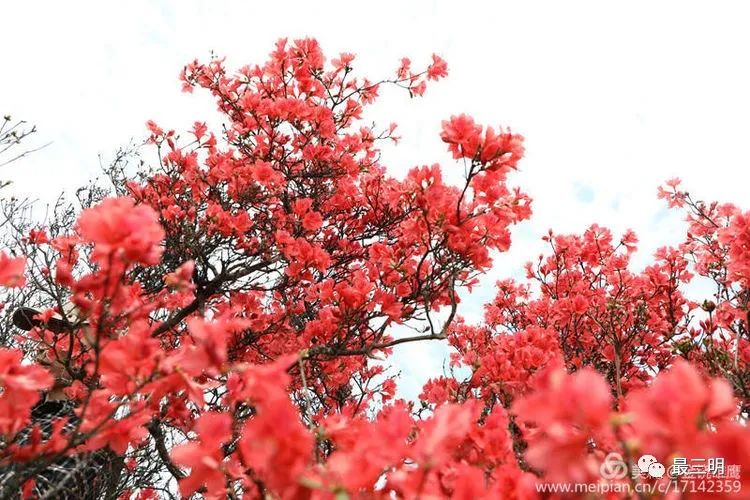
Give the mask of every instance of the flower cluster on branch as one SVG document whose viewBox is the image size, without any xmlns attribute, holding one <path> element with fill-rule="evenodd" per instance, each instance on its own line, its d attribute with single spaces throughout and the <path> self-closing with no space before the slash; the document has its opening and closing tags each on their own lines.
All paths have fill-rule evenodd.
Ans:
<svg viewBox="0 0 750 500">
<path fill-rule="evenodd" d="M 543 482 L 596 482 L 603 459 L 612 452 L 631 458 L 648 453 L 665 463 L 674 457 L 720 456 L 744 469 L 743 490 L 750 474 L 750 344 L 750 215 L 731 205 L 696 201 L 673 179 L 659 193 L 671 206 L 687 210 L 689 232 L 682 246 L 658 250 L 652 264 L 637 273 L 628 264 L 638 240 L 630 230 L 618 239 L 607 229 L 594 225 L 580 235 L 547 234 L 548 252 L 527 265 L 526 281 L 502 280 L 481 324 L 467 324 L 460 316 L 458 289 L 471 286 L 511 244 L 510 228 L 531 215 L 531 199 L 508 180 L 524 154 L 523 137 L 506 129 L 481 126 L 464 114 L 443 121 L 441 137 L 465 174 L 460 186 L 445 182 L 439 165 L 417 166 L 399 181 L 379 162 L 381 141 L 397 139 L 394 126 L 366 125 L 362 114 L 388 84 L 420 97 L 429 83 L 447 76 L 447 63 L 437 56 L 419 72 L 404 58 L 391 79 L 374 82 L 353 73 L 354 55 L 344 53 L 327 62 L 316 40 L 279 41 L 265 64 L 229 71 L 220 59 L 187 64 L 181 76 L 184 90 L 207 89 L 225 120 L 221 134 L 198 121 L 186 135 L 147 123 L 159 163 L 145 172 L 120 178 L 116 193 L 83 210 L 66 231 L 36 226 L 18 236 L 19 257 L 0 252 L 0 286 L 32 291 L 41 307 L 0 354 L 0 489 L 45 497 L 34 476 L 52 463 L 105 450 L 123 461 L 108 496 L 146 499 L 179 494 L 209 498 L 537 498 Z M 417 403 L 396 399 L 396 380 L 383 363 L 399 343 L 441 340 L 452 346 L 452 374 L 429 380 Z M 73 409 L 42 429 L 31 413 L 45 395 L 71 402 Z M 689 300 L 684 288 L 697 275 L 714 283 L 716 292 L 702 303 Z M 414 326 L 416 333 L 395 338 L 394 325 Z"/>
</svg>

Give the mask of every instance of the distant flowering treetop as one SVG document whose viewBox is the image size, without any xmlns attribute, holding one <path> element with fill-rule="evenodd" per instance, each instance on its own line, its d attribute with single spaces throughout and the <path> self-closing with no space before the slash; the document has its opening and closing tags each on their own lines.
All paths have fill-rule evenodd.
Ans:
<svg viewBox="0 0 750 500">
<path fill-rule="evenodd" d="M 457 289 L 474 285 L 498 252 L 510 248 L 510 226 L 531 216 L 530 198 L 507 182 L 523 155 L 523 138 L 503 128 L 483 127 L 464 114 L 443 121 L 441 137 L 466 174 L 460 185 L 444 183 L 439 165 L 414 167 L 403 180 L 395 180 L 380 163 L 379 143 L 395 139 L 395 124 L 382 128 L 364 123 L 363 112 L 389 84 L 422 96 L 429 82 L 447 76 L 447 64 L 435 55 L 426 70 L 416 70 L 403 58 L 393 78 L 374 82 L 355 75 L 351 53 L 327 61 L 315 40 L 279 41 L 266 64 L 228 72 L 221 59 L 188 64 L 182 74 L 184 90 L 208 89 L 226 120 L 220 136 L 198 121 L 186 137 L 149 121 L 150 141 L 158 152 L 158 164 L 130 175 L 114 171 L 115 196 L 94 196 L 74 223 L 24 229 L 15 242 L 19 258 L 0 253 L 0 285 L 25 289 L 42 307 L 29 332 L 17 332 L 0 371 L 0 489 L 45 494 L 34 478 L 60 460 L 106 449 L 124 461 L 109 495 L 157 499 L 178 487 L 181 495 L 214 498 L 536 498 L 544 482 L 589 482 L 599 477 L 599 465 L 610 452 L 627 458 L 648 453 L 665 463 L 675 457 L 720 456 L 750 472 L 748 341 L 749 216 L 732 207 L 696 203 L 673 182 L 662 194 L 672 205 L 689 207 L 691 231 L 684 246 L 657 251 L 654 263 L 638 274 L 627 267 L 638 239 L 629 231 L 617 241 L 608 230 L 594 225 L 581 236 L 549 234 L 550 254 L 527 266 L 528 282 L 503 281 L 480 326 L 462 321 Z M 427 383 L 418 404 L 395 399 L 396 381 L 383 363 L 400 343 L 441 340 L 453 346 L 452 364 L 468 377 L 438 376 Z M 50 429 L 41 430 L 31 417 L 41 393 L 62 395 L 74 408 Z M 718 294 L 701 305 L 688 300 L 681 290 L 695 273 L 714 279 Z M 35 353 L 47 368 L 22 361 L 22 350 Z M 414 326 L 414 334 L 394 338 L 393 325 Z M 631 485 L 656 479 L 629 475 L 615 480 Z M 50 328 L 53 316 L 64 328 Z M 734 488 L 725 496 L 743 498 Z"/>
</svg>

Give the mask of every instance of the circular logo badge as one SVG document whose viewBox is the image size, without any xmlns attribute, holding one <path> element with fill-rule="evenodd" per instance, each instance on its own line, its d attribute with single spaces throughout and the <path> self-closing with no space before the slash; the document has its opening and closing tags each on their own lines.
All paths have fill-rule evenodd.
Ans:
<svg viewBox="0 0 750 500">
<path fill-rule="evenodd" d="M 610 452 L 605 458 L 603 462 L 600 466 L 600 474 L 605 479 L 611 480 L 615 479 L 617 480 L 625 478 L 628 473 L 628 468 L 621 454 L 614 452 Z"/>
</svg>

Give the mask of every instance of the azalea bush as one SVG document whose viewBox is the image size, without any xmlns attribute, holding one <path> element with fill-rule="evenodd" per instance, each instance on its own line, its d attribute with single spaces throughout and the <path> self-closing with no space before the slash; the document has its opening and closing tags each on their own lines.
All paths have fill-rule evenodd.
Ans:
<svg viewBox="0 0 750 500">
<path fill-rule="evenodd" d="M 204 89 L 214 98 L 225 121 L 220 133 L 199 122 L 182 135 L 149 121 L 149 142 L 159 161 L 109 169 L 110 187 L 91 187 L 78 193 L 83 210 L 63 207 L 42 224 L 18 222 L 23 206 L 6 204 L 12 243 L 0 256 L 0 276 L 9 315 L 21 303 L 39 309 L 29 332 L 6 325 L 6 347 L 0 350 L 0 466 L 14 466 L 3 484 L 5 495 L 39 495 L 35 475 L 60 459 L 106 450 L 123 459 L 111 497 L 140 499 L 198 495 L 207 498 L 539 498 L 541 484 L 601 482 L 601 464 L 614 452 L 628 464 L 647 453 L 666 465 L 676 458 L 720 457 L 741 469 L 739 488 L 715 493 L 731 499 L 750 495 L 750 435 L 746 423 L 750 408 L 750 214 L 731 204 L 698 202 L 673 179 L 658 192 L 672 208 L 685 212 L 689 226 L 685 242 L 676 248 L 661 248 L 643 271 L 632 271 L 629 260 L 637 245 L 636 234 L 592 226 L 580 235 L 547 234 L 548 252 L 527 265 L 525 281 L 503 280 L 480 325 L 463 321 L 458 291 L 472 287 L 511 244 L 511 226 L 531 216 L 531 199 L 510 181 L 524 152 L 522 137 L 504 128 L 479 125 L 466 114 L 445 119 L 440 136 L 464 175 L 460 185 L 444 181 L 440 165 L 414 167 L 403 179 L 394 178 L 380 162 L 381 143 L 397 140 L 395 124 L 379 127 L 363 119 L 363 113 L 388 86 L 419 97 L 432 82 L 447 76 L 447 64 L 436 55 L 420 70 L 403 58 L 393 78 L 371 81 L 354 72 L 354 55 L 342 54 L 327 62 L 315 40 L 279 41 L 266 64 L 228 70 L 221 59 L 190 63 L 181 74 L 184 90 Z M 449 344 L 451 370 L 430 379 L 416 401 L 399 399 L 389 357 L 400 343 L 431 341 Z M 43 432 L 30 416 L 43 394 L 59 389 L 75 409 Z M 632 486 L 669 480 L 629 472 L 610 480 Z M 713 286 L 708 297 L 690 300 L 685 287 L 697 279 Z"/>
</svg>

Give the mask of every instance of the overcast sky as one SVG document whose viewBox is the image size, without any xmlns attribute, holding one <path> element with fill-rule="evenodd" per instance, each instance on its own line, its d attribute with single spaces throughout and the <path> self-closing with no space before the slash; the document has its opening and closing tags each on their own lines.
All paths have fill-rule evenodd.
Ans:
<svg viewBox="0 0 750 500">
<path fill-rule="evenodd" d="M 177 75 L 184 64 L 196 57 L 206 59 L 211 51 L 227 57 L 230 67 L 264 61 L 277 37 L 317 37 L 330 58 L 342 50 L 357 53 L 356 70 L 373 78 L 391 75 L 402 55 L 425 65 L 434 51 L 449 61 L 450 78 L 430 87 L 424 99 L 410 100 L 396 90 L 385 92 L 370 117 L 398 122 L 403 143 L 386 151 L 384 162 L 397 177 L 413 166 L 440 162 L 450 177 L 462 170 L 451 161 L 438 137 L 441 120 L 453 114 L 468 112 L 481 123 L 508 126 L 527 137 L 527 156 L 514 180 L 535 199 L 533 220 L 514 229 L 514 248 L 498 258 L 496 268 L 464 306 L 464 315 L 477 320 L 498 276 L 516 276 L 523 263 L 540 253 L 539 237 L 550 227 L 559 232 L 580 232 L 593 222 L 611 227 L 617 234 L 632 227 L 642 240 L 636 264 L 643 265 L 657 246 L 678 243 L 686 231 L 679 215 L 668 213 L 655 196 L 658 184 L 677 175 L 698 198 L 734 201 L 747 210 L 750 122 L 750 9 L 745 2 L 472 1 L 284 2 L 183 1 L 150 2 L 13 1 L 0 5 L 3 63 L 0 72 L 0 111 L 38 125 L 37 143 L 52 142 L 45 149 L 3 171 L 0 177 L 14 180 L 13 194 L 49 200 L 62 190 L 73 189 L 98 172 L 98 154 L 109 157 L 117 147 L 145 136 L 145 120 L 153 119 L 166 128 L 188 128 L 196 119 L 218 125 L 211 100 L 206 93 L 181 94 Z M 420 345 L 400 348 L 397 357 L 406 377 L 417 376 L 410 385 L 414 390 L 428 374 L 440 371 L 440 347 Z"/>
</svg>

